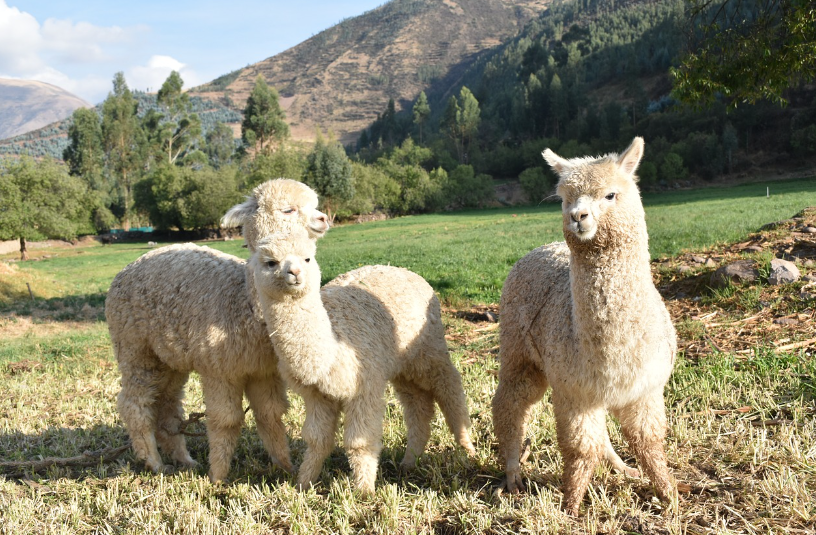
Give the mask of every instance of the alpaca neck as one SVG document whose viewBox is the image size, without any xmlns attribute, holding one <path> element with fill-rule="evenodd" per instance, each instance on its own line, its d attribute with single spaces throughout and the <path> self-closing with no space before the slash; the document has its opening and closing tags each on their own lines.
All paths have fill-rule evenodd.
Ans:
<svg viewBox="0 0 816 535">
<path fill-rule="evenodd" d="M 608 329 L 613 330 L 622 322 L 638 321 L 643 311 L 646 284 L 651 285 L 651 274 L 648 249 L 648 239 L 644 225 L 610 241 L 605 248 L 577 242 L 571 243 L 570 282 L 573 301 L 573 317 L 577 332 L 590 332 L 600 334 Z"/>
<path fill-rule="evenodd" d="M 275 301 L 265 301 L 264 314 L 271 340 L 275 348 L 283 372 L 287 379 L 305 386 L 314 386 L 328 397 L 340 398 L 352 391 L 357 377 L 357 368 L 356 363 L 345 349 L 345 345 L 337 339 L 329 316 L 323 304 L 319 290 L 314 290 L 300 296 L 285 295 Z"/>
</svg>

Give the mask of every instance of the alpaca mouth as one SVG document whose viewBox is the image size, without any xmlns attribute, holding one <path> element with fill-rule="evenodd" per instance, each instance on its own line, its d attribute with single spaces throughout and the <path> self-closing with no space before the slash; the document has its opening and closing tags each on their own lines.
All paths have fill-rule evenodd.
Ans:
<svg viewBox="0 0 816 535">
<path fill-rule="evenodd" d="M 313 223 L 309 225 L 309 229 L 316 235 L 321 238 L 329 229 L 329 223 L 317 222 L 319 223 Z"/>
</svg>

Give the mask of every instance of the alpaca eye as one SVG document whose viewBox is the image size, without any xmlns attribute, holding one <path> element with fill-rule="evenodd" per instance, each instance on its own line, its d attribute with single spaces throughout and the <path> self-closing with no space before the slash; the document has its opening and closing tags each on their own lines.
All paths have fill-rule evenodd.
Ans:
<svg viewBox="0 0 816 535">
<path fill-rule="evenodd" d="M 615 199 L 616 197 L 616 193 L 613 192 L 606 195 L 605 198 L 606 200 L 611 201 Z"/>
<path fill-rule="evenodd" d="M 305 261 L 307 263 L 309 263 L 311 259 L 312 258 L 306 258 Z"/>
<path fill-rule="evenodd" d="M 269 268 L 274 268 L 278 266 L 278 262 L 274 260 L 270 260 L 266 262 L 266 263 Z"/>
<path fill-rule="evenodd" d="M 292 207 L 288 207 L 281 210 L 282 212 L 283 213 L 288 215 L 296 212 L 296 208 Z"/>
</svg>

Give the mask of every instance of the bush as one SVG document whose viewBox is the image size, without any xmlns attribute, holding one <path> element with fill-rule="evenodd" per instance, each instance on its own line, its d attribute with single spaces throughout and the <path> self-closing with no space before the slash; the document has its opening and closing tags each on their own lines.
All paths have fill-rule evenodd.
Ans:
<svg viewBox="0 0 816 535">
<path fill-rule="evenodd" d="M 494 198 L 495 194 L 492 177 L 485 174 L 481 174 L 475 175 L 472 165 L 460 165 L 450 173 L 447 183 L 447 194 L 449 202 L 457 207 L 476 207 L 481 206 Z"/>
<path fill-rule="evenodd" d="M 665 156 L 660 168 L 661 181 L 672 183 L 685 179 L 688 173 L 688 171 L 684 165 L 683 158 L 676 153 L 670 152 Z"/>
<path fill-rule="evenodd" d="M 523 171 L 519 176 L 520 184 L 528 199 L 532 203 L 537 204 L 543 201 L 552 194 L 555 182 L 551 175 L 541 167 L 532 167 Z"/>
</svg>

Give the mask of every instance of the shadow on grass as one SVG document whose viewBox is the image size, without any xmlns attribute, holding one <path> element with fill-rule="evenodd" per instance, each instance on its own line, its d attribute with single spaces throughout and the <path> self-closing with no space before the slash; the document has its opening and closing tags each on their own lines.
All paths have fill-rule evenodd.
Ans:
<svg viewBox="0 0 816 535">
<path fill-rule="evenodd" d="M 0 307 L 0 316 L 9 316 L 13 315 L 34 318 L 45 321 L 65 321 L 94 323 L 105 320 L 104 308 L 106 296 L 106 291 L 89 294 L 44 299 L 38 298 L 31 299 L 29 295 Z M 4 289 L 0 288 L 0 292 Z"/>
<path fill-rule="evenodd" d="M 136 459 L 126 431 L 122 426 L 97 425 L 89 428 L 51 427 L 38 434 L 12 432 L 0 435 L 0 476 L 10 479 L 61 478 L 80 480 L 90 477 L 102 479 L 113 477 L 129 471 L 150 475 L 143 462 Z M 279 484 L 287 481 L 295 483 L 291 476 L 273 465 L 265 451 L 254 427 L 243 427 L 227 481 L 242 481 L 254 484 Z M 187 446 L 192 458 L 198 462 L 198 466 L 192 469 L 167 464 L 167 475 L 178 474 L 190 470 L 199 477 L 207 478 L 208 462 L 208 443 L 206 437 L 187 437 Z M 43 466 L 43 461 L 56 460 L 49 466 Z M 163 454 L 164 463 L 169 463 L 169 458 Z M 25 463 L 21 467 L 15 463 Z"/>
</svg>

